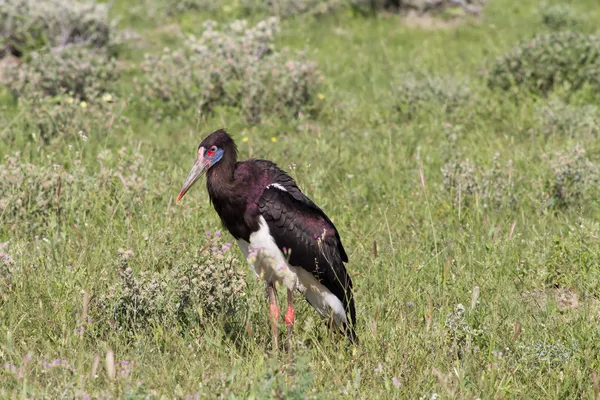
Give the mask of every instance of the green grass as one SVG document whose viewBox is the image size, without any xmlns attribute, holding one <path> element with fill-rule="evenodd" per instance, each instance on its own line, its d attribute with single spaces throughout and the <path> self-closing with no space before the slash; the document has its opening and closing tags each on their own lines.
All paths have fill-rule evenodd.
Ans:
<svg viewBox="0 0 600 400">
<path fill-rule="evenodd" d="M 482 19 L 468 19 L 451 28 L 427 29 L 408 26 L 392 15 L 371 19 L 340 14 L 319 19 L 299 17 L 284 21 L 277 44 L 309 49 L 324 75 L 323 110 L 316 119 L 299 123 L 268 118 L 258 126 L 247 126 L 234 110 L 219 109 L 214 116 L 200 121 L 192 111 L 158 122 L 129 102 L 124 111 L 131 123 L 89 132 L 86 142 L 74 134 L 44 146 L 25 133 L 0 141 L 0 155 L 21 152 L 23 159 L 38 167 L 60 164 L 71 171 L 78 157 L 85 169 L 71 185 L 64 184 L 60 213 L 51 209 L 42 228 L 36 226 L 35 206 L 16 217 L 0 214 L 0 242 L 10 241 L 10 253 L 18 270 L 11 289 L 0 294 L 0 397 L 47 398 L 72 397 L 177 398 L 198 394 L 200 398 L 418 398 L 436 393 L 442 398 L 593 398 L 599 389 L 593 377 L 600 372 L 598 353 L 600 306 L 600 256 L 599 229 L 600 205 L 594 196 L 563 208 L 544 207 L 552 171 L 544 156 L 580 143 L 596 167 L 600 161 L 598 138 L 544 136 L 533 115 L 536 98 L 521 96 L 517 103 L 506 93 L 489 91 L 480 75 L 487 65 L 518 42 L 546 29 L 537 13 L 538 1 L 491 0 Z M 293 354 L 272 354 L 265 286 L 258 281 L 234 248 L 248 281 L 247 303 L 240 313 L 182 329 L 158 323 L 134 334 L 107 329 L 108 320 L 92 320 L 82 338 L 76 332 L 84 291 L 98 297 L 118 281 L 118 248 L 133 249 L 131 265 L 135 271 L 157 271 L 163 268 L 162 254 L 169 249 L 176 263 L 183 254 L 194 254 L 207 243 L 204 232 L 222 229 L 204 188 L 199 183 L 179 205 L 173 202 L 203 136 L 223 126 L 237 139 L 241 157 L 269 158 L 283 167 L 297 163 L 292 173 L 305 193 L 321 206 L 336 224 L 351 260 L 347 266 L 354 280 L 360 344 L 355 350 L 328 332 L 314 311 L 299 296 Z M 449 159 L 468 159 L 488 167 L 496 151 L 502 162 L 513 160 L 516 204 L 493 208 L 475 198 L 453 205 L 453 194 L 443 189 L 441 168 Z M 450 114 L 438 111 L 418 112 L 407 120 L 395 110 L 396 81 L 406 72 L 470 78 L 473 101 Z M 112 192 L 98 184 L 77 184 L 77 179 L 95 179 L 103 168 L 117 168 L 114 159 L 101 163 L 96 155 L 107 148 L 115 154 L 123 147 L 141 153 L 145 160 L 135 174 L 149 187 L 147 193 L 138 196 L 120 187 Z M 145 36 L 141 49 L 123 50 L 118 55 L 128 68 L 119 81 L 118 95 L 125 99 L 140 71 L 136 68 L 144 52 L 177 45 L 178 39 L 162 29 L 126 15 L 128 2 L 120 1 L 113 12 L 125 16 L 120 27 L 132 26 Z M 586 18 L 580 29 L 593 34 L 600 14 L 593 0 L 573 2 L 574 8 Z M 114 351 L 116 361 L 134 361 L 130 374 L 110 380 L 104 366 L 107 349 Z M 199 34 L 206 13 L 187 13 L 166 23 L 180 23 L 185 34 Z M 16 102 L 3 94 L 0 105 L 6 110 L 0 131 L 21 118 Z M 42 360 L 66 359 L 72 369 L 43 367 Z M 465 306 L 464 316 L 452 325 L 450 316 L 459 303 Z M 447 139 L 448 126 L 462 127 L 455 141 Z M 96 377 L 91 376 L 95 357 L 101 357 Z M 474 308 L 470 306 L 476 285 L 480 293 Z M 243 130 L 250 140 L 242 143 Z"/>
</svg>

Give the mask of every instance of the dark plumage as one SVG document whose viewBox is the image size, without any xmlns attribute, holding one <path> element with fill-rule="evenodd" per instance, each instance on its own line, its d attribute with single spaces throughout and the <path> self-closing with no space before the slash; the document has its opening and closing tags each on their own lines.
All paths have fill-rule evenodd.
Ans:
<svg viewBox="0 0 600 400">
<path fill-rule="evenodd" d="M 207 171 L 207 187 L 210 199 L 224 226 L 238 241 L 243 252 L 259 243 L 277 260 L 281 260 L 282 253 L 290 257 L 287 261 L 291 277 L 297 281 L 297 285 L 288 283 L 288 314 L 291 308 L 291 324 L 293 324 L 293 307 L 291 303 L 291 290 L 296 289 L 304 293 L 308 301 L 323 314 L 323 307 L 320 303 L 329 304 L 337 323 L 353 342 L 358 342 L 354 330 L 356 318 L 351 279 L 344 265 L 348 258 L 340 237 L 333 223 L 321 209 L 300 191 L 292 177 L 268 160 L 251 159 L 243 162 L 237 162 L 237 148 L 231 137 L 223 130 L 217 130 L 204 139 L 198 147 L 198 158 L 179 195 L 178 201 L 203 172 Z M 262 269 L 254 264 L 257 275 L 261 271 L 270 288 L 274 282 L 284 283 L 285 279 L 278 276 L 279 267 L 272 265 Z M 327 296 L 327 290 L 343 304 L 344 316 L 335 305 L 339 303 Z M 271 300 L 273 318 L 278 316 L 278 310 Z M 303 269 L 316 279 L 317 284 L 306 274 L 298 269 Z M 267 232 L 276 245 L 271 247 Z"/>
</svg>

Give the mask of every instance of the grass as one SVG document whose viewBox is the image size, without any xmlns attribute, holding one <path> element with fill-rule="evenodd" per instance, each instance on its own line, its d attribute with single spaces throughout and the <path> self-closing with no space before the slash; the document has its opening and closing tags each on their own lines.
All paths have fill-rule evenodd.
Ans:
<svg viewBox="0 0 600 400">
<path fill-rule="evenodd" d="M 597 169 L 600 158 L 598 139 L 584 135 L 545 135 L 535 117 L 535 103 L 546 100 L 523 95 L 516 102 L 505 92 L 489 91 L 479 73 L 517 42 L 545 30 L 535 1 L 491 0 L 480 19 L 467 19 L 452 27 L 424 29 L 401 23 L 397 16 L 355 17 L 342 13 L 318 19 L 299 17 L 284 21 L 277 44 L 309 49 L 324 75 L 322 112 L 313 120 L 298 122 L 268 118 L 257 126 L 247 126 L 233 109 L 220 109 L 205 121 L 188 111 L 159 122 L 142 112 L 129 94 L 143 53 L 177 45 L 179 39 L 164 29 L 127 15 L 127 2 L 119 0 L 113 12 L 123 17 L 121 27 L 133 27 L 145 37 L 140 48 L 120 51 L 119 59 L 127 68 L 117 84 L 117 97 L 128 100 L 123 113 L 130 123 L 88 131 L 86 142 L 74 131 L 47 146 L 23 132 L 0 141 L 0 155 L 21 152 L 21 160 L 40 168 L 59 164 L 68 171 L 83 167 L 72 184 L 63 184 L 60 206 L 39 217 L 34 204 L 24 204 L 19 215 L 0 215 L 0 242 L 10 241 L 9 255 L 14 258 L 12 288 L 0 290 L 0 396 L 31 398 L 146 398 L 433 398 L 589 398 L 598 397 L 600 292 L 599 202 L 595 196 L 586 196 L 563 207 L 547 207 L 552 172 L 551 155 L 579 143 Z M 202 324 L 182 327 L 157 321 L 133 333 L 107 329 L 109 321 L 92 319 L 80 336 L 82 314 L 97 315 L 93 301 L 119 282 L 118 248 L 133 250 L 133 271 L 161 271 L 168 251 L 175 263 L 207 244 L 204 232 L 220 230 L 219 221 L 201 184 L 193 189 L 180 205 L 173 202 L 192 162 L 196 146 L 208 132 L 226 127 L 237 141 L 242 157 L 268 158 L 290 170 L 304 192 L 325 210 L 338 227 L 350 258 L 348 267 L 355 283 L 360 347 L 353 349 L 329 334 L 315 312 L 299 298 L 293 355 L 272 354 L 265 288 L 246 267 L 238 250 L 234 249 L 248 281 L 246 304 L 236 315 L 219 317 Z M 406 72 L 470 78 L 472 101 L 447 114 L 439 107 L 404 118 L 395 108 L 396 82 Z M 512 159 L 515 203 L 492 207 L 475 194 L 454 202 L 456 188 L 445 189 L 441 169 L 448 161 L 469 159 L 487 169 L 497 152 L 501 163 Z M 142 155 L 144 161 L 124 178 L 141 180 L 147 189 L 141 192 L 115 184 L 94 184 L 104 169 L 118 170 L 117 153 L 122 147 Z M 198 34 L 208 14 L 188 12 L 165 23 L 180 24 L 185 34 Z M 593 34 L 599 16 L 592 0 L 572 3 L 586 19 L 578 29 Z M 0 133 L 24 116 L 10 97 L 3 94 Z M 99 161 L 97 154 L 110 149 L 114 158 Z M 116 374 L 106 360 L 109 350 L 114 353 Z M 84 292 L 93 296 L 89 306 L 84 308 Z M 10 189 L 18 193 L 32 189 L 15 185 Z"/>
</svg>

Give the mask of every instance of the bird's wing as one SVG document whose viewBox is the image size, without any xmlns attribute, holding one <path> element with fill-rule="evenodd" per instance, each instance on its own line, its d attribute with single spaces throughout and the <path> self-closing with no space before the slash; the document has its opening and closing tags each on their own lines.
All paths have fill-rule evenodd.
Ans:
<svg viewBox="0 0 600 400">
<path fill-rule="evenodd" d="M 279 176 L 276 182 L 269 184 L 262 194 L 258 202 L 258 208 L 260 213 L 267 222 L 270 232 L 280 250 L 284 252 L 289 251 L 289 264 L 296 267 L 300 267 L 310 272 L 316 279 L 341 300 L 354 326 L 355 318 L 355 311 L 352 290 L 352 283 L 344 265 L 348 260 L 336 228 L 322 210 L 300 191 L 289 176 Z"/>
</svg>

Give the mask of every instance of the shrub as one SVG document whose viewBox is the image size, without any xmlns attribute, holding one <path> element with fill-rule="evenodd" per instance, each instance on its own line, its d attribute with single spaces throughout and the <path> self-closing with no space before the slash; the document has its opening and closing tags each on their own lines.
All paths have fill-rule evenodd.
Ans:
<svg viewBox="0 0 600 400">
<path fill-rule="evenodd" d="M 402 78 L 397 91 L 397 107 L 401 113 L 409 117 L 419 110 L 424 109 L 428 111 L 439 110 L 446 112 L 451 112 L 461 106 L 470 99 L 471 93 L 469 84 L 466 80 L 449 76 L 440 77 L 434 76 L 426 76 L 422 78 L 418 78 L 412 74 L 407 74 Z"/>
<path fill-rule="evenodd" d="M 546 183 L 548 198 L 546 204 L 550 206 L 565 207 L 572 205 L 579 204 L 598 195 L 598 189 L 600 174 L 600 168 L 586 157 L 584 149 L 581 146 L 577 145 L 562 152 L 558 152 L 545 157 L 548 161 L 549 166 L 552 172 L 552 176 Z"/>
<path fill-rule="evenodd" d="M 457 304 L 452 312 L 446 313 L 445 330 L 446 338 L 450 346 L 450 353 L 452 356 L 462 358 L 467 352 L 467 354 L 471 352 L 476 343 L 481 342 L 484 332 L 480 327 L 474 328 L 468 323 L 465 317 L 465 307 L 461 304 Z"/>
<path fill-rule="evenodd" d="M 242 6 L 249 12 L 254 12 L 258 10 L 271 15 L 276 15 L 283 18 L 301 14 L 305 14 L 318 15 L 328 13 L 337 9 L 345 5 L 347 0 L 242 0 Z"/>
<path fill-rule="evenodd" d="M 543 6 L 541 13 L 542 20 L 545 25 L 552 30 L 573 29 L 580 23 L 579 19 L 576 13 L 569 6 L 562 4 L 555 4 L 557 5 Z"/>
<path fill-rule="evenodd" d="M 485 209 L 489 206 L 496 208 L 500 208 L 504 206 L 512 206 L 516 202 L 515 185 L 513 174 L 512 160 L 508 160 L 503 166 L 499 161 L 499 155 L 498 153 L 494 155 L 492 165 L 488 168 L 473 163 L 468 159 L 461 161 L 454 160 L 447 163 L 442 167 L 443 181 L 443 186 L 449 193 L 453 194 L 453 203 L 455 207 L 468 206 L 476 199 Z"/>
<path fill-rule="evenodd" d="M 66 94 L 82 100 L 90 101 L 99 97 L 107 91 L 107 86 L 117 78 L 116 65 L 114 59 L 108 59 L 106 55 L 81 46 L 68 46 L 63 48 L 38 53 L 34 53 L 29 63 L 15 64 L 9 64 L 4 72 L 6 85 L 15 97 L 22 97 L 33 99 L 45 96 L 56 96 Z"/>
<path fill-rule="evenodd" d="M 80 131 L 89 132 L 121 121 L 121 118 L 115 118 L 116 105 L 114 96 L 108 92 L 112 84 L 117 78 L 117 68 L 114 60 L 107 58 L 106 54 L 79 46 L 67 46 L 67 47 L 33 54 L 30 63 L 8 64 L 4 70 L 5 84 L 18 100 L 21 113 L 18 123 L 3 131 L 5 135 L 19 136 L 24 133 L 33 135 L 46 143 L 50 143 L 52 139 L 75 134 Z M 98 129 L 98 133 L 104 130 Z"/>
<path fill-rule="evenodd" d="M 485 0 L 467 0 L 463 2 L 459 2 L 451 0 L 417 0 L 242 0 L 242 7 L 248 12 L 253 12 L 258 10 L 271 15 L 276 15 L 280 17 L 289 17 L 294 15 L 303 14 L 320 15 L 332 12 L 342 8 L 348 5 L 355 11 L 362 14 L 374 14 L 382 12 L 393 12 L 397 13 L 410 10 L 414 10 L 423 13 L 438 12 L 448 8 L 459 8 L 469 13 L 478 14 L 481 6 Z"/>
<path fill-rule="evenodd" d="M 35 230 L 44 224 L 48 224 L 50 215 L 59 212 L 64 205 L 61 201 L 60 194 L 63 184 L 65 188 L 74 183 L 74 176 L 58 165 L 41 167 L 26 162 L 22 158 L 20 152 L 6 157 L 3 164 L 0 164 L 0 213 L 5 227 L 17 226 L 22 223 L 20 228 L 24 230 Z"/>
<path fill-rule="evenodd" d="M 520 343 L 517 347 L 518 354 L 520 355 L 519 363 L 533 369 L 540 369 L 544 371 L 549 371 L 554 368 L 558 368 L 569 362 L 570 360 L 574 359 L 580 350 L 580 345 L 574 336 L 569 340 L 554 339 L 556 341 L 532 342 L 527 344 Z"/>
<path fill-rule="evenodd" d="M 449 8 L 461 9 L 464 12 L 472 14 L 479 14 L 486 0 L 467 0 L 463 1 L 449 0 L 349 0 L 351 7 L 355 10 L 362 13 L 368 13 L 372 14 L 383 11 L 394 12 L 402 12 L 412 10 L 422 13 L 438 13 Z"/>
<path fill-rule="evenodd" d="M 148 178 L 153 175 L 152 164 L 141 153 L 122 147 L 115 156 L 110 150 L 105 150 L 96 156 L 100 163 L 100 169 L 95 175 L 94 187 L 103 189 L 106 195 L 110 198 L 116 198 L 123 190 L 127 195 L 127 199 L 133 204 L 142 202 L 147 199 L 146 194 L 164 195 L 164 188 L 158 181 L 150 185 Z"/>
<path fill-rule="evenodd" d="M 0 0 L 0 49 L 8 50 L 19 55 L 29 50 L 47 47 L 60 47 L 72 44 L 83 44 L 95 47 L 107 47 L 111 42 L 115 26 L 108 19 L 109 4 L 99 4 L 93 1 L 87 2 L 81 2 L 73 0 Z"/>
<path fill-rule="evenodd" d="M 114 161 L 110 152 L 105 151 L 98 156 L 101 163 L 100 171 L 89 175 L 81 164 L 81 153 L 71 150 L 74 154 L 72 165 L 47 164 L 37 165 L 27 162 L 19 152 L 5 157 L 0 167 L 0 214 L 2 218 L 2 229 L 17 229 L 21 231 L 34 233 L 42 231 L 68 211 L 73 215 L 79 215 L 101 205 L 110 208 L 117 201 L 125 207 L 131 207 L 147 199 L 146 195 L 149 191 L 148 176 L 152 171 L 149 162 L 140 154 L 122 149 Z M 91 192 L 96 198 L 101 197 L 105 199 L 103 203 L 90 201 Z M 157 193 L 163 189 L 153 185 Z M 121 196 L 122 191 L 127 192 L 127 196 Z"/>
<path fill-rule="evenodd" d="M 2 131 L 0 138 L 3 139 L 24 137 L 30 140 L 44 144 L 50 144 L 60 140 L 68 140 L 77 139 L 79 131 L 86 135 L 104 135 L 117 125 L 127 123 L 127 118 L 120 116 L 121 110 L 120 105 L 115 103 L 113 95 L 106 94 L 96 102 L 90 103 L 78 100 L 66 95 L 62 96 L 31 99 L 23 98 L 19 100 L 19 113 L 17 118 Z"/>
<path fill-rule="evenodd" d="M 203 323 L 217 316 L 233 314 L 243 306 L 246 287 L 244 277 L 239 268 L 237 258 L 228 252 L 230 244 L 213 243 L 214 246 L 220 245 L 224 251 L 214 251 L 211 255 L 203 254 L 197 261 L 187 253 L 183 258 L 172 250 L 166 259 L 162 260 L 161 271 L 142 271 L 136 274 L 128 264 L 133 257 L 132 251 L 119 250 L 120 282 L 112 286 L 97 299 L 96 304 L 100 319 L 107 320 L 113 328 L 125 331 L 135 331 L 147 329 L 153 325 L 166 325 L 172 327 L 174 323 L 184 326 L 190 323 Z"/>
<path fill-rule="evenodd" d="M 535 117 L 543 133 L 547 135 L 557 134 L 571 137 L 589 135 L 598 136 L 600 132 L 600 111 L 597 107 L 590 105 L 578 106 L 566 104 L 558 100 L 551 100 L 550 102 L 537 105 L 535 111 Z"/>
<path fill-rule="evenodd" d="M 145 19 L 153 19 L 153 20 L 170 17 L 190 11 L 216 11 L 220 6 L 220 2 L 209 0 L 140 0 L 132 4 L 129 10 L 133 14 Z"/>
<path fill-rule="evenodd" d="M 6 297 L 11 289 L 12 287 L 12 277 L 14 266 L 14 261 L 9 253 L 9 242 L 4 243 L 0 242 L 0 304 L 6 301 Z"/>
<path fill-rule="evenodd" d="M 565 85 L 571 91 L 575 91 L 588 84 L 596 88 L 600 87 L 600 40 L 595 36 L 569 32 L 557 32 L 553 33 L 537 35 L 533 40 L 519 43 L 516 47 L 505 55 L 497 59 L 488 74 L 487 80 L 490 87 L 508 90 L 516 86 L 523 90 L 545 95 L 556 86 Z"/>
<path fill-rule="evenodd" d="M 287 50 L 279 51 L 273 45 L 274 36 L 280 27 L 276 18 L 270 18 L 249 29 L 245 21 L 235 21 L 219 31 L 215 22 L 209 21 L 205 23 L 205 30 L 198 40 L 189 40 L 185 49 L 174 51 L 166 49 L 159 56 L 147 55 L 142 67 L 145 72 L 139 86 L 144 99 L 158 99 L 168 104 L 174 110 L 198 107 L 201 114 L 206 114 L 218 106 L 229 106 L 239 108 L 248 122 L 258 123 L 264 114 L 271 113 L 288 118 L 298 116 L 301 112 L 310 110 L 320 77 L 315 63 L 307 60 L 305 54 L 300 52 L 293 55 Z"/>
</svg>

